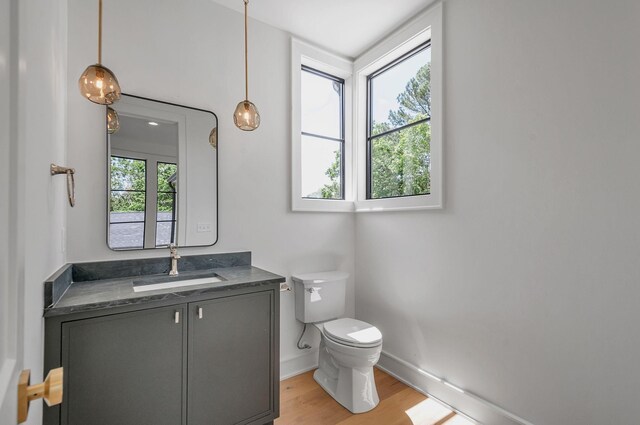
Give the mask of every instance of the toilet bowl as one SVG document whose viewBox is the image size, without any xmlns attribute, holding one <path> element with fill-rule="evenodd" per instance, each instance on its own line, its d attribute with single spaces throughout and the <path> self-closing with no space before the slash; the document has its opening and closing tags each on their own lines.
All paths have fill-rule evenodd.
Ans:
<svg viewBox="0 0 640 425">
<path fill-rule="evenodd" d="M 314 380 L 338 402 L 353 413 L 364 413 L 376 407 L 379 402 L 374 376 L 373 367 L 378 362 L 382 348 L 382 338 L 380 332 L 374 327 L 365 322 L 349 319 L 339 319 L 330 322 L 313 324 L 321 331 L 321 339 L 319 351 L 319 367 L 314 373 Z M 338 324 L 356 325 L 372 334 L 378 334 L 377 339 L 370 338 L 368 343 L 349 342 L 338 339 L 326 330 L 325 326 Z"/>
<path fill-rule="evenodd" d="M 338 402 L 353 413 L 364 413 L 376 407 L 379 401 L 374 378 L 373 366 L 378 362 L 382 348 L 382 335 L 376 327 L 368 323 L 350 318 L 337 318 L 344 314 L 345 308 L 347 273 L 336 271 L 304 274 L 293 276 L 296 310 L 296 318 L 301 322 L 314 325 L 321 332 L 321 340 L 319 349 L 318 368 L 314 373 L 314 380 Z"/>
</svg>

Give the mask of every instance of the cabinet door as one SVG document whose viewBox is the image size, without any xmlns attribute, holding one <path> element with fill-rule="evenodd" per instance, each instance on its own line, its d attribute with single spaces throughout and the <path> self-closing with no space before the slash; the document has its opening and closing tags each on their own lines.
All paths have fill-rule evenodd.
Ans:
<svg viewBox="0 0 640 425">
<path fill-rule="evenodd" d="M 186 305 L 153 309 L 64 323 L 62 330 L 62 362 L 65 373 L 65 398 L 61 411 L 61 423 L 69 425 L 178 425 L 184 423 L 182 410 L 185 366 L 184 358 L 186 341 L 184 313 L 186 309 Z"/>
<path fill-rule="evenodd" d="M 273 358 L 275 351 L 275 325 L 273 291 L 268 291 L 235 296 L 189 304 L 189 356 L 187 417 L 189 425 L 224 425 L 267 422 L 274 418 L 275 407 Z"/>
</svg>

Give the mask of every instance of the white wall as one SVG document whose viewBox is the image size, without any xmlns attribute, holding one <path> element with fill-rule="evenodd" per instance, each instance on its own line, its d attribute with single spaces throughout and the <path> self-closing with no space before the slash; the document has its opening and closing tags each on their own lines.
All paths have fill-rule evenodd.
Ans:
<svg viewBox="0 0 640 425">
<path fill-rule="evenodd" d="M 19 42 L 18 48 L 19 64 L 17 95 L 17 125 L 17 150 L 12 156 L 16 159 L 15 172 L 12 176 L 12 198 L 14 214 L 12 221 L 15 243 L 11 248 L 11 257 L 17 270 L 17 278 L 24 305 L 23 335 L 24 339 L 24 367 L 31 369 L 31 383 L 40 382 L 43 376 L 43 281 L 64 263 L 64 233 L 65 217 L 68 207 L 65 178 L 61 176 L 52 177 L 49 172 L 50 162 L 65 165 L 66 119 L 66 1 L 20 0 L 18 12 Z M 42 402 L 33 402 L 30 408 L 28 424 L 41 424 Z"/>
<path fill-rule="evenodd" d="M 311 214 L 290 212 L 290 105 L 289 36 L 284 32 L 255 21 L 250 21 L 250 96 L 261 112 L 262 126 L 254 132 L 242 132 L 233 125 L 232 112 L 244 95 L 243 66 L 243 16 L 206 0 L 173 1 L 169 0 L 112 0 L 105 2 L 103 62 L 117 75 L 124 92 L 214 111 L 219 117 L 219 242 L 213 247 L 181 250 L 183 255 L 251 249 L 255 265 L 286 276 L 298 272 L 339 269 L 354 273 L 354 216 L 346 214 Z M 77 169 L 77 206 L 68 213 L 68 260 L 74 262 L 169 255 L 165 250 L 137 252 L 114 252 L 107 249 L 105 232 L 106 198 L 106 151 L 103 109 L 84 100 L 78 92 L 75 82 L 86 66 L 95 61 L 97 5 L 91 1 L 69 0 L 68 86 L 69 90 L 69 163 Z M 295 320 L 292 293 L 281 295 L 281 354 L 283 374 L 314 360 L 311 356 L 298 358 L 302 353 L 294 347 L 301 327 Z M 349 286 L 348 311 L 353 314 L 353 285 Z"/>
<path fill-rule="evenodd" d="M 640 384 L 640 334 L 637 330 L 640 271 L 639 180 L 640 86 L 636 81 L 640 67 L 640 4 L 631 0 L 613 2 L 568 0 L 564 1 L 450 0 L 444 3 L 445 140 L 445 209 L 435 211 L 358 214 L 356 221 L 356 315 L 382 329 L 386 351 L 494 402 L 538 425 L 638 423 Z"/>
<path fill-rule="evenodd" d="M 15 228 L 11 222 L 11 216 L 16 210 L 12 202 L 15 197 L 15 193 L 12 175 L 15 171 L 12 167 L 12 152 L 17 145 L 15 124 L 17 108 L 17 99 L 15 87 L 17 83 L 17 61 L 16 48 L 18 40 L 18 28 L 13 9 L 17 7 L 17 0 L 0 2 L 0 94 L 0 167 L 0 233 L 7 243 L 0 245 L 0 422 L 14 421 L 17 406 L 16 387 L 19 371 L 22 367 L 22 330 L 18 320 L 22 312 L 20 306 L 22 301 L 19 294 L 19 288 L 11 258 L 11 244 L 15 244 Z"/>
</svg>

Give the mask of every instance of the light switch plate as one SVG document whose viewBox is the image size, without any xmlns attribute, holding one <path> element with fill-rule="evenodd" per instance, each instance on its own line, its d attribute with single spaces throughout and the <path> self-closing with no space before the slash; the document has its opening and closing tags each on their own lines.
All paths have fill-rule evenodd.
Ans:
<svg viewBox="0 0 640 425">
<path fill-rule="evenodd" d="M 197 226 L 197 231 L 198 233 L 211 232 L 212 230 L 212 228 L 211 223 L 198 223 Z"/>
</svg>

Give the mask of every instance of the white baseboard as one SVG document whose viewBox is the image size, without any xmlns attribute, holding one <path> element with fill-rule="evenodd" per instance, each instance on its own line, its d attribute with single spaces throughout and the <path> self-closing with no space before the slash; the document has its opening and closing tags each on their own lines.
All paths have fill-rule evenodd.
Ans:
<svg viewBox="0 0 640 425">
<path fill-rule="evenodd" d="M 418 391 L 439 401 L 465 416 L 481 424 L 496 425 L 533 425 L 532 423 L 470 392 L 457 390 L 446 385 L 441 379 L 398 357 L 383 351 L 378 363 L 378 367 Z"/>
<path fill-rule="evenodd" d="M 317 368 L 318 364 L 318 352 L 316 348 L 315 350 L 306 351 L 304 354 L 286 359 L 282 359 L 280 362 L 280 380 L 284 380 L 308 371 Z"/>
</svg>

